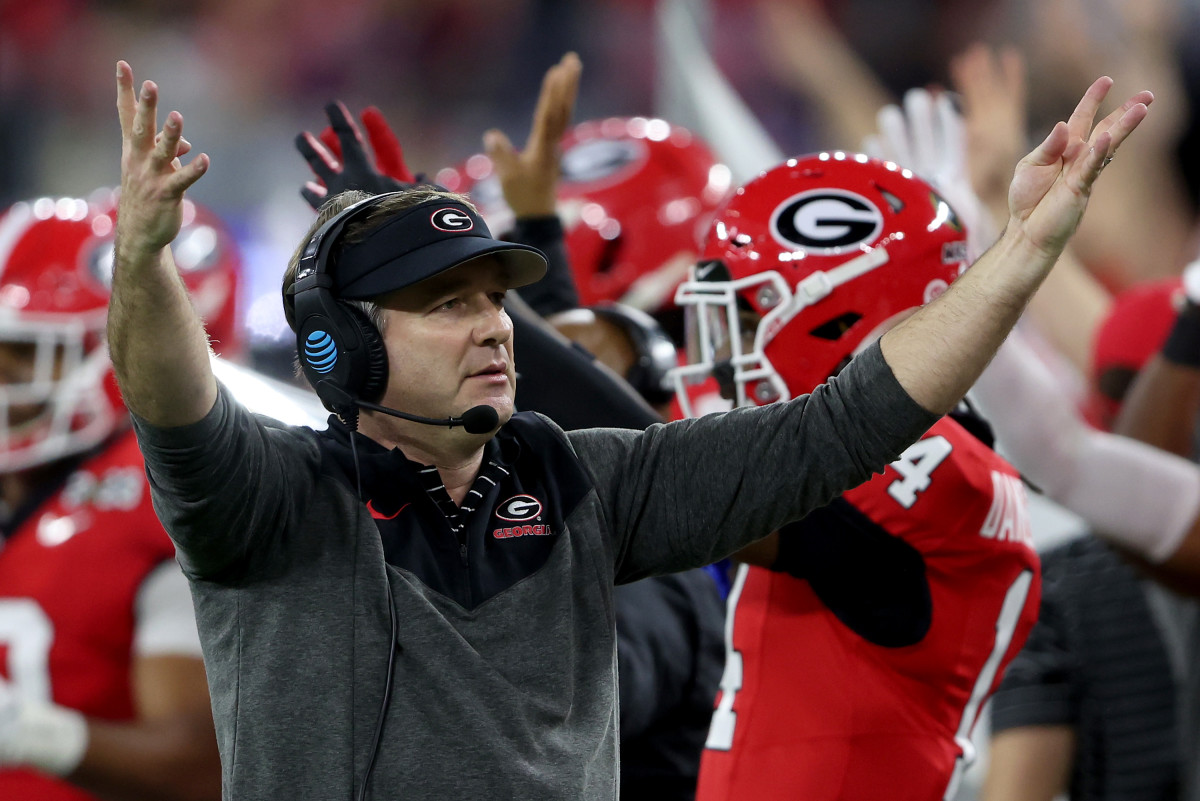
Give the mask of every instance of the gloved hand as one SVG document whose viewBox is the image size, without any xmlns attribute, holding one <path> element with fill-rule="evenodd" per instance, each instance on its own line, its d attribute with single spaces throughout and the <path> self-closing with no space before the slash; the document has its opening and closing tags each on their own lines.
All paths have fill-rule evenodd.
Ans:
<svg viewBox="0 0 1200 801">
<path fill-rule="evenodd" d="M 297 148 L 318 180 L 306 182 L 300 193 L 314 209 L 318 209 L 327 198 L 351 189 L 356 189 L 376 194 L 394 191 L 423 182 L 423 176 L 414 175 L 406 165 L 400 143 L 378 108 L 370 106 L 361 113 L 361 120 L 369 138 L 370 152 L 359 128 L 342 102 L 333 102 L 324 107 L 331 124 L 317 137 L 306 130 L 297 135 L 295 142 Z"/>
<path fill-rule="evenodd" d="M 88 730 L 86 719 L 79 712 L 53 704 L 22 698 L 9 683 L 0 679 L 0 767 L 28 766 L 62 777 L 75 770 L 87 750 Z"/>
<path fill-rule="evenodd" d="M 889 104 L 878 111 L 879 133 L 864 139 L 863 148 L 870 155 L 893 162 L 912 171 L 939 191 L 965 225 L 968 236 L 968 258 L 973 261 L 994 242 L 999 234 L 971 185 L 966 162 L 966 144 L 963 120 L 950 95 L 944 92 L 935 95 L 924 89 L 912 89 L 905 94 L 903 108 Z"/>
</svg>

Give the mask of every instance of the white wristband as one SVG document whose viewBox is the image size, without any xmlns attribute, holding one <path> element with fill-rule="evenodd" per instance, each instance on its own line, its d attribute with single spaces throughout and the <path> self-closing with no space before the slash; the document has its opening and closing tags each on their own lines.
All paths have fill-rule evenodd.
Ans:
<svg viewBox="0 0 1200 801">
<path fill-rule="evenodd" d="M 0 764 L 27 765 L 58 776 L 64 776 L 74 771 L 82 760 L 88 745 L 88 725 L 84 716 L 77 711 L 56 705 L 24 701 L 19 701 L 8 709 L 16 715 L 3 723 L 4 736 L 0 740 Z"/>
<path fill-rule="evenodd" d="M 973 397 L 993 427 L 999 449 L 1047 495 L 1087 521 L 1097 533 L 1158 563 L 1170 558 L 1188 536 L 1200 512 L 1200 469 L 1193 463 L 1140 442 L 1090 428 L 1081 419 L 1048 370 L 1032 352 L 1019 331 L 1012 332 L 973 389 Z"/>
<path fill-rule="evenodd" d="M 1182 275 L 1184 292 L 1188 300 L 1193 304 L 1200 305 L 1200 259 L 1190 263 L 1185 267 Z"/>
</svg>

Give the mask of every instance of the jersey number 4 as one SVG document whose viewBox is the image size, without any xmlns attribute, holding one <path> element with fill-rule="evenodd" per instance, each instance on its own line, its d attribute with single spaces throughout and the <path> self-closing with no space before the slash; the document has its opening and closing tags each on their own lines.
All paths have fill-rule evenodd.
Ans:
<svg viewBox="0 0 1200 801">
<path fill-rule="evenodd" d="M 918 441 L 905 450 L 898 459 L 889 465 L 902 477 L 889 484 L 887 493 L 905 509 L 911 508 L 917 500 L 917 494 L 929 488 L 933 471 L 952 453 L 952 444 L 939 434 Z"/>
</svg>

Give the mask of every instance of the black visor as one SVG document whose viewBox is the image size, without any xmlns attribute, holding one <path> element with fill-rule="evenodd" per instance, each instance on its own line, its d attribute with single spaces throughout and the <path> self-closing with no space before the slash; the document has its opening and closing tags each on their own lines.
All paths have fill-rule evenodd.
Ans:
<svg viewBox="0 0 1200 801">
<path fill-rule="evenodd" d="M 434 199 L 402 211 L 369 233 L 365 240 L 345 247 L 338 257 L 335 269 L 331 271 L 335 281 L 335 293 L 342 298 L 367 299 L 410 286 L 475 258 L 490 255 L 498 259 L 508 271 L 511 287 L 519 287 L 538 281 L 545 273 L 547 266 L 546 257 L 535 248 L 494 239 L 484 220 L 468 206 L 452 200 Z"/>
</svg>

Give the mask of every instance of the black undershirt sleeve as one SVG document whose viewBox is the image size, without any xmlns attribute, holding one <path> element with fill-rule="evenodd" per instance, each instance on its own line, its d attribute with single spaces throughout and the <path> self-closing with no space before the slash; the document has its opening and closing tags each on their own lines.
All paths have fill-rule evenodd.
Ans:
<svg viewBox="0 0 1200 801">
<path fill-rule="evenodd" d="M 578 307 L 579 301 L 564 242 L 564 232 L 559 218 L 555 215 L 518 218 L 511 233 L 504 238 L 511 241 L 535 247 L 545 254 L 548 264 L 545 276 L 533 284 L 520 289 L 521 298 L 538 314 L 544 317 L 569 309 Z"/>
<path fill-rule="evenodd" d="M 842 623 L 870 642 L 883 647 L 903 647 L 921 642 L 932 622 L 932 600 L 922 556 L 917 549 L 885 530 L 842 497 L 829 504 L 814 511 L 802 520 L 784 525 L 779 531 L 779 552 L 773 569 L 808 581 L 819 598 Z"/>
<path fill-rule="evenodd" d="M 612 427 L 642 430 L 662 420 L 622 379 L 598 366 L 590 354 L 558 337 L 514 303 L 509 305 L 508 310 L 514 326 L 515 360 L 519 377 L 517 382 L 516 401 L 518 410 L 539 412 L 549 417 L 565 430 Z"/>
</svg>

